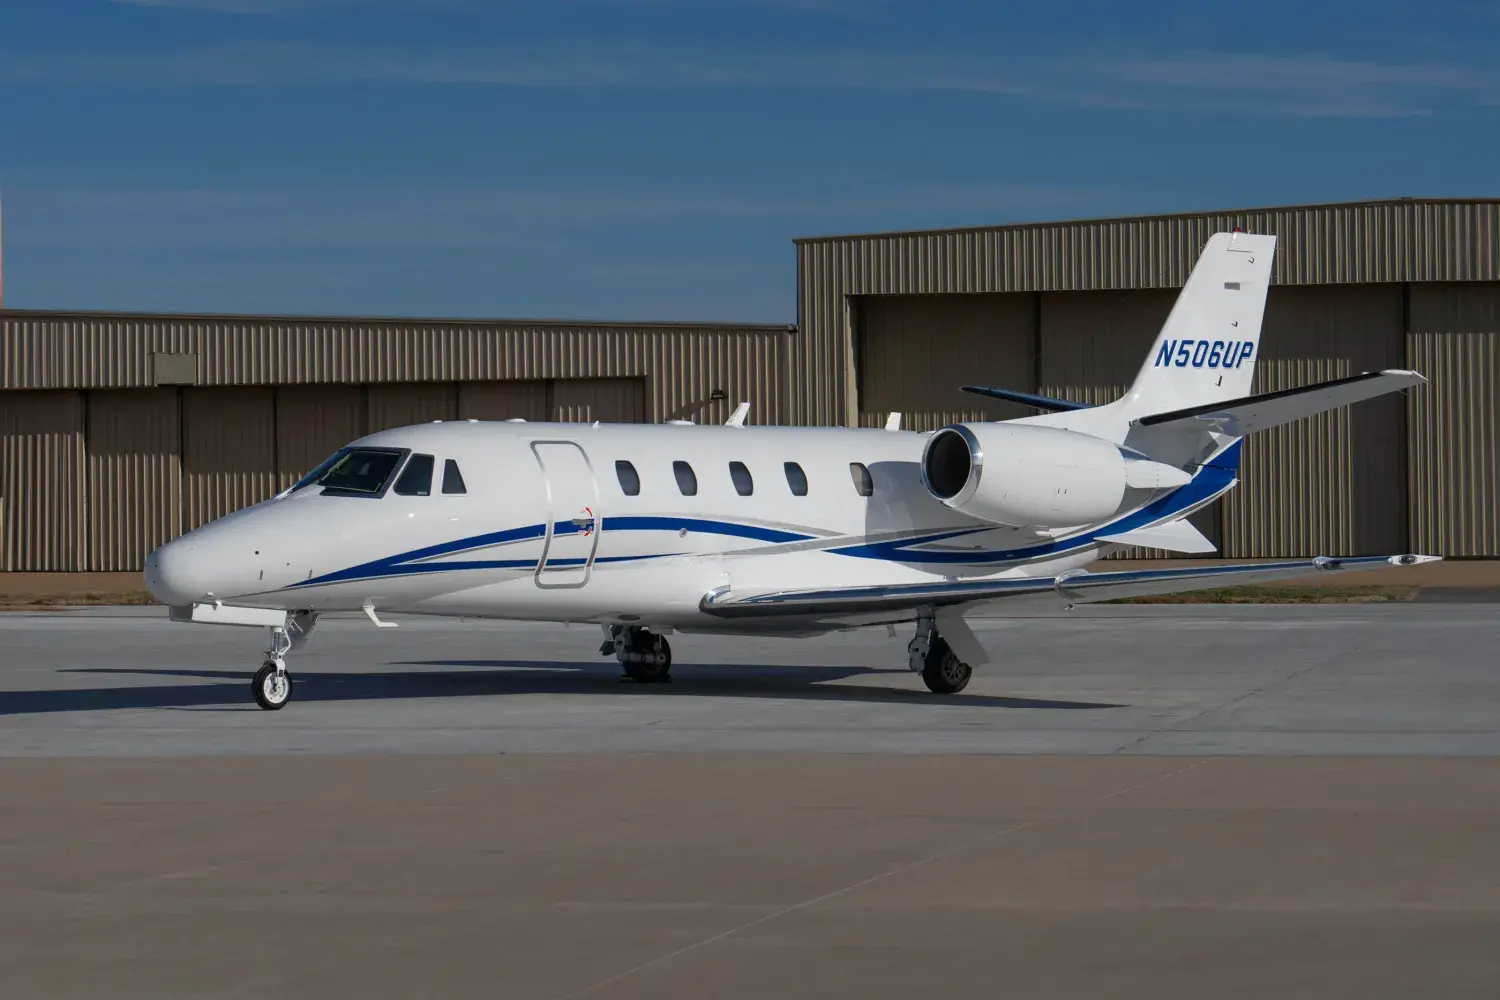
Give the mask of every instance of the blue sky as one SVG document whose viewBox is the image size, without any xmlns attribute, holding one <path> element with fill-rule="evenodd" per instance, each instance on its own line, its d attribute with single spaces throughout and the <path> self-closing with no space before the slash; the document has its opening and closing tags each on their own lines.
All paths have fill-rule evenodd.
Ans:
<svg viewBox="0 0 1500 1000">
<path fill-rule="evenodd" d="M 829 0 L 14 0 L 0 4 L 0 179 L 4 192 L 6 305 L 13 307 L 242 312 L 788 321 L 795 318 L 793 236 L 1398 196 L 1500 195 L 1500 4 L 1301 2 L 1128 4 L 1083 0 L 1023 4 Z"/>
</svg>

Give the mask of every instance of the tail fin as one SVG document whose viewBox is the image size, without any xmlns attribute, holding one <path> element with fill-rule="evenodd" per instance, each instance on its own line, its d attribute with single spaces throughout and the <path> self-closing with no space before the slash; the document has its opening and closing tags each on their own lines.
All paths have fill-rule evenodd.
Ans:
<svg viewBox="0 0 1500 1000">
<path fill-rule="evenodd" d="M 1119 404 L 1129 418 L 1242 398 L 1250 393 L 1276 242 L 1274 235 L 1220 232 L 1210 237 L 1129 391 Z"/>
</svg>

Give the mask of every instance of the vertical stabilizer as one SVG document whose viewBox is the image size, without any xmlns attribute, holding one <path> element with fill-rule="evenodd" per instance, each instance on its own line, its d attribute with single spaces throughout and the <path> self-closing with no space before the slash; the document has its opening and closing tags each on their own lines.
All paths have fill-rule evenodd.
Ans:
<svg viewBox="0 0 1500 1000">
<path fill-rule="evenodd" d="M 1120 407 L 1131 418 L 1238 398 L 1250 394 L 1276 240 L 1275 236 L 1222 231 L 1210 237 L 1129 391 L 1121 401 Z"/>
</svg>

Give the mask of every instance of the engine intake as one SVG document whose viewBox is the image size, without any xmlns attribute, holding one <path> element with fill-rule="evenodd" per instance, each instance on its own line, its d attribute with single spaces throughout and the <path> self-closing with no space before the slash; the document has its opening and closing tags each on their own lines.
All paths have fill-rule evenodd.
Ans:
<svg viewBox="0 0 1500 1000">
<path fill-rule="evenodd" d="M 1103 439 L 1065 429 L 1030 425 L 998 424 L 957 424 L 938 430 L 924 448 L 921 467 L 923 482 L 932 495 L 949 507 L 980 519 L 1010 526 L 1056 528 L 1099 522 L 1149 501 L 1151 491 L 1185 485 L 1192 477 L 1178 468 L 1146 459 Z"/>
</svg>

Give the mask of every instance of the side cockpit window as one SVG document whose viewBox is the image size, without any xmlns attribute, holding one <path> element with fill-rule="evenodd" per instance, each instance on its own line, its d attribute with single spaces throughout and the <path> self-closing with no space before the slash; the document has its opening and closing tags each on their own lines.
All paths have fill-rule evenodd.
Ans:
<svg viewBox="0 0 1500 1000">
<path fill-rule="evenodd" d="M 348 448 L 340 451 L 300 480 L 289 492 L 294 492 L 313 486 L 321 486 L 324 496 L 353 496 L 376 497 L 383 494 L 406 452 L 402 449 Z"/>
<path fill-rule="evenodd" d="M 465 483 L 456 461 L 452 459 L 445 459 L 442 481 L 442 494 L 447 495 L 463 495 L 467 492 Z"/>
<path fill-rule="evenodd" d="M 431 491 L 434 467 L 434 459 L 432 455 L 417 454 L 412 456 L 396 482 L 394 489 L 396 494 L 406 496 L 429 496 Z"/>
</svg>

